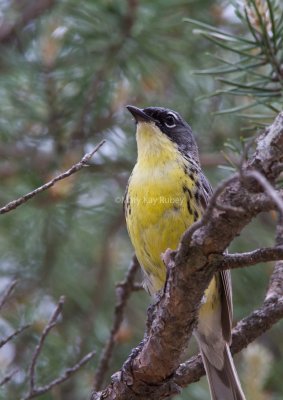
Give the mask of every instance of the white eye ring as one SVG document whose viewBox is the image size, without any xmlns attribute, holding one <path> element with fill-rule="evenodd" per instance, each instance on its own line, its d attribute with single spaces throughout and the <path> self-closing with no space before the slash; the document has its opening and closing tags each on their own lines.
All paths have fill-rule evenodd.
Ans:
<svg viewBox="0 0 283 400">
<path fill-rule="evenodd" d="M 170 128 L 174 128 L 176 125 L 175 120 L 176 122 L 176 118 L 174 114 L 172 113 L 168 113 L 164 122 L 167 127 Z M 166 122 L 167 119 L 170 119 L 170 122 Z"/>
</svg>

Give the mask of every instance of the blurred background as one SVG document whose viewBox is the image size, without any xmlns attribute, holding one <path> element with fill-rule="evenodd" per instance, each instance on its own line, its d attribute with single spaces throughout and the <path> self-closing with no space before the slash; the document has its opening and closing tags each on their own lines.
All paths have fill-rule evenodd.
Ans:
<svg viewBox="0 0 283 400">
<path fill-rule="evenodd" d="M 210 73 L 199 76 L 193 72 L 215 67 L 216 57 L 233 61 L 236 57 L 195 32 L 192 24 L 183 21 L 187 16 L 243 37 L 249 37 L 248 29 L 237 16 L 232 1 L 186 0 L 87 0 L 80 2 L 73 0 L 52 1 L 0 0 L 0 196 L 1 206 L 41 185 L 80 160 L 83 154 L 91 150 L 104 138 L 107 142 L 93 158 L 92 165 L 64 180 L 17 209 L 0 217 L 0 295 L 14 278 L 18 279 L 17 287 L 1 312 L 0 335 L 5 337 L 23 323 L 33 323 L 28 330 L 0 350 L 0 379 L 16 367 L 19 372 L 0 390 L 0 399 L 11 400 L 20 399 L 27 390 L 27 369 L 38 338 L 61 296 L 66 295 L 63 318 L 49 336 L 38 364 L 37 374 L 40 385 L 47 383 L 89 351 L 97 349 L 96 357 L 70 380 L 39 398 L 46 400 L 84 399 L 88 398 L 101 351 L 111 329 L 115 300 L 115 283 L 124 279 L 133 251 L 125 227 L 122 202 L 128 178 L 136 159 L 135 126 L 124 105 L 149 106 L 164 106 L 180 112 L 193 128 L 200 150 L 202 165 L 213 186 L 230 173 L 246 138 L 256 133 L 255 122 L 231 112 L 218 114 L 220 110 L 238 108 L 250 101 L 247 95 L 205 97 L 223 88 L 223 84 Z M 236 358 L 239 373 L 249 400 L 278 400 L 283 398 L 282 323 L 275 326 Z M 142 340 L 150 298 L 143 290 L 131 295 L 124 320 L 116 337 L 116 345 L 107 378 L 121 366 L 132 348 Z M 235 323 L 262 303 L 272 267 L 272 263 L 233 272 Z M 230 251 L 244 251 L 274 244 L 275 215 L 266 213 L 253 222 L 232 245 Z M 207 400 L 209 396 L 206 379 L 185 389 L 176 399 Z M 271 121 L 277 110 L 275 105 L 266 116 L 259 107 L 260 123 Z M 184 359 L 198 351 L 193 340 Z"/>
</svg>

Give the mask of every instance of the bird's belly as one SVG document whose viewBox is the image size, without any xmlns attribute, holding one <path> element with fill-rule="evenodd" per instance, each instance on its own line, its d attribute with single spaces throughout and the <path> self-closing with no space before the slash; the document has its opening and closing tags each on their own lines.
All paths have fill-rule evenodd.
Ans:
<svg viewBox="0 0 283 400">
<path fill-rule="evenodd" d="M 151 180 L 147 180 L 142 183 L 133 181 L 129 187 L 129 200 L 130 214 L 127 215 L 127 224 L 129 233 L 138 259 L 144 270 L 147 279 L 145 283 L 150 292 L 157 291 L 163 287 L 166 277 L 166 268 L 163 262 L 161 254 L 165 252 L 167 248 L 176 249 L 183 233 L 193 222 L 193 216 L 189 213 L 187 205 L 187 199 L 183 190 L 182 177 L 178 176 L 171 177 L 167 175 L 165 179 Z"/>
</svg>

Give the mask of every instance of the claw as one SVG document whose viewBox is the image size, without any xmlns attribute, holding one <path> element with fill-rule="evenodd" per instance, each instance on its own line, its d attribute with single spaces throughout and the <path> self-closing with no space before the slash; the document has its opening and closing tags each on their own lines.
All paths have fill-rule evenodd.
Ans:
<svg viewBox="0 0 283 400">
<path fill-rule="evenodd" d="M 173 250 L 169 248 L 163 253 L 161 253 L 161 257 L 166 267 L 169 267 L 171 262 L 175 261 L 174 260 L 175 254 L 176 256 L 176 251 Z"/>
</svg>

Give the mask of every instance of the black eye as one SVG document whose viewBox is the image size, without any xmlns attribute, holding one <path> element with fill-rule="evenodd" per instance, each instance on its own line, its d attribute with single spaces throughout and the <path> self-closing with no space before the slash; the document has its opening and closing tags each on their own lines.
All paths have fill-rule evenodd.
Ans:
<svg viewBox="0 0 283 400">
<path fill-rule="evenodd" d="M 172 114 L 168 114 L 166 117 L 164 123 L 165 121 L 165 125 L 169 128 L 172 128 L 176 126 L 176 122 L 175 118 Z"/>
</svg>

